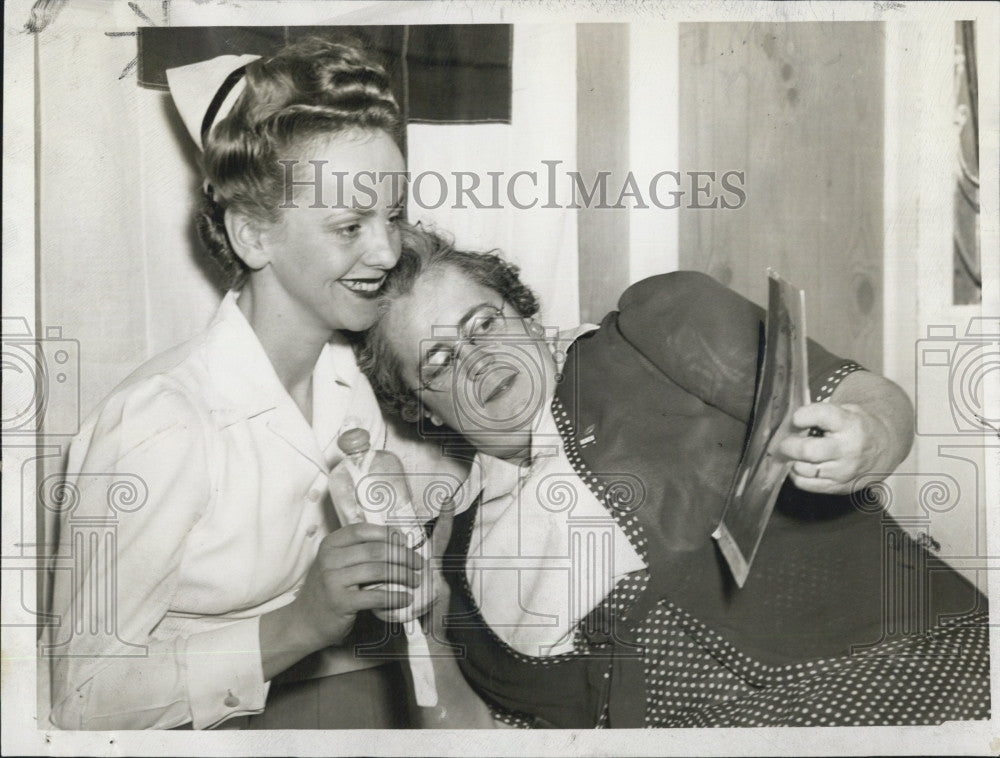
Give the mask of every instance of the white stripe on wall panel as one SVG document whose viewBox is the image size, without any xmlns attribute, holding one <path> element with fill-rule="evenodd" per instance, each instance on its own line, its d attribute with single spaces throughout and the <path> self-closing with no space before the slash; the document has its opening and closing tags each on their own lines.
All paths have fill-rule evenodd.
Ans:
<svg viewBox="0 0 1000 758">
<path fill-rule="evenodd" d="M 412 179 L 407 211 L 411 220 L 423 220 L 453 233 L 458 245 L 481 251 L 500 247 L 507 258 L 521 266 L 523 277 L 542 297 L 542 319 L 548 324 L 566 329 L 579 323 L 576 211 L 566 208 L 572 200 L 565 172 L 576 169 L 575 26 L 568 24 L 514 26 L 512 124 L 444 125 L 414 124 L 408 128 L 408 164 Z M 480 188 L 473 193 L 484 204 L 493 205 L 490 172 L 501 172 L 498 208 L 476 208 L 467 195 L 456 208 L 456 172 L 467 172 L 480 177 Z M 521 210 L 512 205 L 506 191 L 508 181 L 518 171 L 536 172 L 538 188 L 533 190 L 530 176 L 515 180 L 516 200 L 525 205 L 537 199 L 536 207 Z M 549 197 L 548 169 L 544 161 L 558 161 L 555 208 L 543 208 Z M 448 188 L 448 200 L 437 208 L 426 207 L 438 203 L 440 181 L 428 172 L 436 172 L 443 177 Z"/>
<path fill-rule="evenodd" d="M 631 23 L 629 35 L 630 81 L 629 102 L 629 168 L 635 177 L 647 209 L 633 207 L 630 211 L 629 238 L 629 283 L 678 268 L 678 229 L 679 209 L 667 210 L 656 207 L 649 197 L 649 185 L 658 172 L 677 170 L 679 162 L 678 137 L 679 133 L 678 26 L 676 22 L 659 23 Z M 671 184 L 663 183 L 661 202 L 669 205 Z"/>
</svg>

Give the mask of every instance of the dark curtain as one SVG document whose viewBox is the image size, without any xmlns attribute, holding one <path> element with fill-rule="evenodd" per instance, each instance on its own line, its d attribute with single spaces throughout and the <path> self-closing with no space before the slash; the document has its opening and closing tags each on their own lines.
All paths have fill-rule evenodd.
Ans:
<svg viewBox="0 0 1000 758">
<path fill-rule="evenodd" d="M 954 198 L 954 304 L 980 303 L 981 299 L 981 275 L 978 126 L 978 80 L 974 21 L 961 21 L 956 23 L 956 120 L 959 125 L 957 152 L 956 183 Z"/>
<path fill-rule="evenodd" d="M 379 56 L 390 72 L 393 90 L 408 122 L 466 123 L 489 122 L 509 123 L 511 115 L 511 59 L 512 29 L 510 25 L 475 24 L 471 25 L 376 26 L 194 27 L 144 27 L 138 29 L 138 82 L 143 87 L 167 90 L 166 69 L 226 54 L 249 54 L 269 55 L 285 44 L 307 36 L 356 39 Z"/>
</svg>

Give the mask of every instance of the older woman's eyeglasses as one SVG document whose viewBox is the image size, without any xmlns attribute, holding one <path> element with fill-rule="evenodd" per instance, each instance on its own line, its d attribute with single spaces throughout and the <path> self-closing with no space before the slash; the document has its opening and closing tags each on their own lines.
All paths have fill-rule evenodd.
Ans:
<svg viewBox="0 0 1000 758">
<path fill-rule="evenodd" d="M 463 347 L 467 345 L 476 345 L 505 332 L 509 320 L 504 311 L 507 303 L 500 307 L 484 305 L 476 309 L 465 318 L 459 326 L 454 337 L 442 338 L 430 347 L 422 358 L 419 368 L 420 389 L 439 392 L 447 388 Z"/>
</svg>

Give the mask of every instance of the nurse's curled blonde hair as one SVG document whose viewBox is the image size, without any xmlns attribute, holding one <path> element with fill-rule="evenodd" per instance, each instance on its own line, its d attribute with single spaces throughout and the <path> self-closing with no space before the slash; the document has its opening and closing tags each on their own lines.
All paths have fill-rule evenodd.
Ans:
<svg viewBox="0 0 1000 758">
<path fill-rule="evenodd" d="M 353 130 L 385 132 L 399 144 L 402 128 L 400 110 L 392 94 L 388 71 L 355 40 L 335 41 L 314 36 L 286 46 L 273 55 L 252 61 L 246 68 L 246 86 L 225 118 L 221 119 L 205 137 L 202 163 L 206 184 L 196 218 L 200 238 L 221 271 L 224 287 L 239 287 L 249 270 L 230 245 L 224 223 L 225 210 L 231 207 L 265 221 L 277 221 L 278 209 L 284 200 L 284 166 L 278 161 L 291 157 L 292 149 L 311 139 Z"/>
</svg>

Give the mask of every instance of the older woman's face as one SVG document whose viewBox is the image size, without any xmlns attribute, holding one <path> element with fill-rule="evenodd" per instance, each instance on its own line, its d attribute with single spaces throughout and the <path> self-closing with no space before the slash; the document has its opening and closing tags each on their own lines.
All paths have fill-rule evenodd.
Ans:
<svg viewBox="0 0 1000 758">
<path fill-rule="evenodd" d="M 279 222 L 267 226 L 262 238 L 275 291 L 284 299 L 284 311 L 298 327 L 314 325 L 321 330 L 340 329 L 359 331 L 370 327 L 378 317 L 375 299 L 388 271 L 396 265 L 400 254 L 399 220 L 403 209 L 405 184 L 400 178 L 406 167 L 398 147 L 383 131 L 351 132 L 313 141 L 298 151 L 290 167 L 295 184 L 291 207 L 281 208 Z"/>
<path fill-rule="evenodd" d="M 382 325 L 390 346 L 402 364 L 403 377 L 432 415 L 464 436 L 481 451 L 500 457 L 513 457 L 528 450 L 532 426 L 553 392 L 555 365 L 545 340 L 529 332 L 528 323 L 495 291 L 476 282 L 457 269 L 447 266 L 422 273 L 409 294 L 394 301 Z"/>
</svg>

